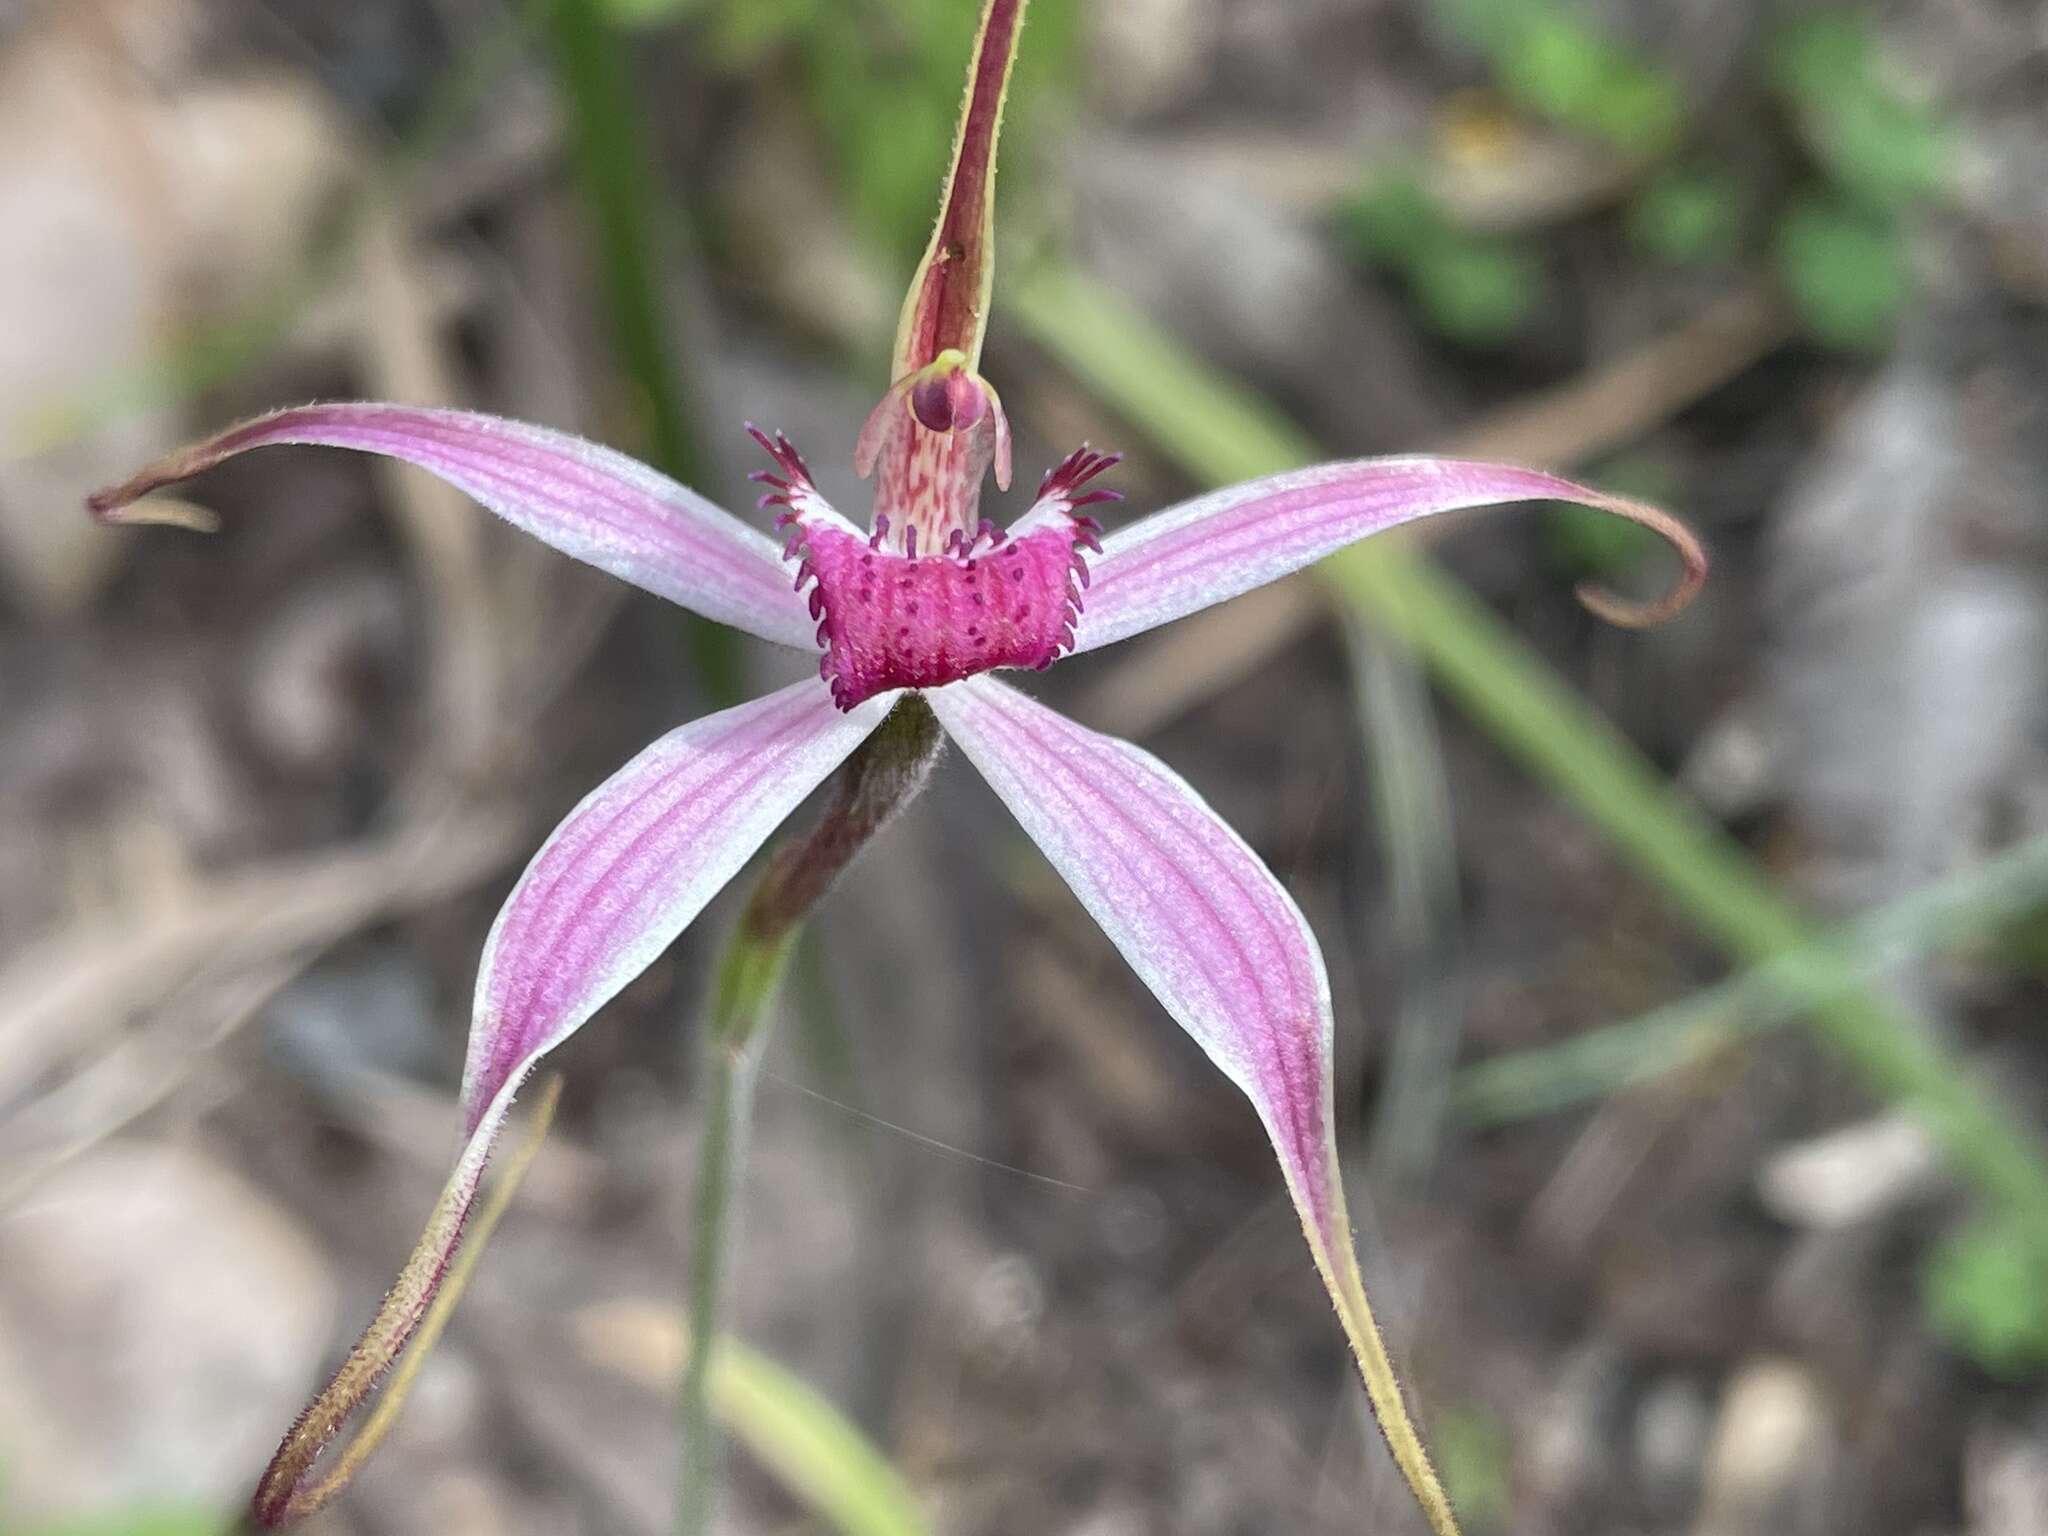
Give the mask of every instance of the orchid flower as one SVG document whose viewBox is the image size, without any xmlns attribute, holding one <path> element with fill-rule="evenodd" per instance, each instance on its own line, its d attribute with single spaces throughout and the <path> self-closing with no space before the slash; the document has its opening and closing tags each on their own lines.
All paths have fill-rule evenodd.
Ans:
<svg viewBox="0 0 2048 1536">
<path fill-rule="evenodd" d="M 1331 992 L 1316 941 L 1295 902 L 1252 849 L 1170 768 L 1140 747 L 1076 724 L 997 677 L 1126 640 L 1291 573 L 1364 537 L 1453 509 L 1536 500 L 1575 501 L 1650 526 L 1678 549 L 1685 571 L 1666 598 L 1642 607 L 1593 591 L 1587 603 L 1616 622 L 1647 623 L 1680 609 L 1705 577 L 1704 554 L 1682 525 L 1656 510 L 1534 470 L 1424 456 L 1327 463 L 1206 494 L 1106 533 L 1088 510 L 1119 497 L 1099 481 L 1119 457 L 1082 447 L 1044 475 L 1026 512 L 1004 529 L 979 515 L 984 478 L 1009 488 L 1012 444 L 1002 402 L 978 371 L 992 287 L 993 162 L 1024 0 L 986 0 L 937 226 L 903 304 L 889 387 L 857 435 L 855 466 L 875 483 L 871 521 L 862 529 L 824 500 L 794 445 L 748 426 L 772 462 L 759 473 L 780 541 L 639 462 L 563 433 L 468 412 L 376 403 L 318 404 L 271 413 L 170 457 L 90 501 L 103 519 L 147 520 L 137 498 L 262 445 L 314 443 L 392 457 L 430 471 L 546 544 L 711 619 L 817 658 L 817 676 L 666 733 L 586 797 L 548 838 L 512 890 L 483 947 L 461 1095 L 465 1140 L 420 1248 L 353 1360 L 363 1390 L 325 1399 L 299 1433 L 315 1450 L 411 1335 L 447 1268 L 514 1097 L 531 1072 L 667 948 L 788 817 L 910 695 L 919 695 L 1165 1009 L 1257 1110 L 1394 1454 L 1439 1534 L 1456 1524 L 1407 1416 L 1360 1281 L 1334 1144 Z"/>
</svg>

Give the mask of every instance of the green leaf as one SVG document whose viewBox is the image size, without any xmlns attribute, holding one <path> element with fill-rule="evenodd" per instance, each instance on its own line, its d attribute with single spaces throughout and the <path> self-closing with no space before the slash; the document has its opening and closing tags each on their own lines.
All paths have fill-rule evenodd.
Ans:
<svg viewBox="0 0 2048 1536">
<path fill-rule="evenodd" d="M 1775 257 L 1779 275 L 1808 329 L 1822 342 L 1852 351 L 1880 350 L 1890 341 L 1911 287 L 1903 237 L 1895 227 L 1840 199 L 1811 197 L 1798 201 L 1781 221 L 1776 238 Z"/>
<path fill-rule="evenodd" d="M 1565 123 L 1584 124 L 1597 114 L 1600 95 L 1609 82 L 1613 64 L 1611 50 L 1596 33 L 1561 14 L 1533 11 L 1497 64 L 1505 87 L 1518 100 L 1549 117 Z"/>
<path fill-rule="evenodd" d="M 1589 106 L 1584 125 L 1605 138 L 1616 148 L 1632 156 L 1652 156 L 1665 152 L 1680 136 L 1684 123 L 1684 103 L 1678 83 L 1671 75 L 1636 64 L 1634 60 L 1617 52 L 1611 64 L 1609 77 L 1600 96 Z"/>
<path fill-rule="evenodd" d="M 2048 1366 L 2048 1256 L 2035 1234 L 2012 1222 L 1988 1221 L 1970 1225 L 1941 1244 L 1923 1274 L 1923 1295 L 1930 1323 L 1937 1333 L 1992 1374 L 2010 1379 L 2036 1374 Z"/>
<path fill-rule="evenodd" d="M 741 70 L 760 67 L 769 53 L 803 34 L 814 22 L 820 0 L 753 0 L 745 5 L 728 2 L 716 5 L 715 25 L 709 29 L 719 58 L 730 68 Z M 690 10 L 709 10 L 715 0 L 687 0 Z"/>
<path fill-rule="evenodd" d="M 1820 146 L 1832 169 L 1848 189 L 1880 208 L 1902 208 L 1939 190 L 1947 167 L 1947 146 L 1940 126 L 1929 111 L 1874 90 L 1849 94 L 1827 103 L 1817 114 Z"/>
<path fill-rule="evenodd" d="M 925 1536 L 928 1527 L 914 1495 L 895 1468 L 821 1395 L 783 1367 L 732 1339 L 722 1340 L 712 1363 L 711 1394 L 718 1415 L 740 1441 L 795 1494 L 846 1536 Z"/>
<path fill-rule="evenodd" d="M 1342 237 L 1363 259 L 1404 266 L 1422 244 L 1434 238 L 1444 225 L 1444 219 L 1429 201 L 1418 179 L 1408 171 L 1397 171 L 1376 176 L 1360 194 L 1337 212 L 1337 227 Z"/>
<path fill-rule="evenodd" d="M 1499 1417 L 1481 1405 L 1453 1407 L 1439 1414 L 1434 1435 L 1441 1477 L 1463 1523 L 1471 1530 L 1506 1526 L 1512 1511 L 1512 1443 Z"/>
<path fill-rule="evenodd" d="M 702 0 L 601 0 L 600 8 L 610 22 L 628 28 L 654 27 L 674 22 L 693 12 L 703 9 Z"/>
<path fill-rule="evenodd" d="M 1772 51 L 1773 82 L 1814 125 L 1817 151 L 1845 190 L 1878 208 L 1901 208 L 1938 190 L 1947 169 L 1948 149 L 1943 125 L 1931 109 L 1901 97 L 1882 77 L 1876 44 L 1866 20 L 1842 13 L 1822 13 L 1792 24 L 1781 32 Z"/>
<path fill-rule="evenodd" d="M 1539 13 L 1532 16 L 1497 66 L 1508 91 L 1525 105 L 1563 125 L 1606 138 L 1630 151 L 1655 147 L 1672 139 L 1681 123 L 1682 106 L 1676 81 L 1645 64 L 1631 51 L 1582 22 L 1561 13 Z"/>
<path fill-rule="evenodd" d="M 1721 265 L 1738 255 L 1746 194 L 1740 178 L 1721 168 L 1673 168 L 1654 175 L 1628 207 L 1628 232 L 1638 246 L 1656 258 L 1673 265 Z"/>
<path fill-rule="evenodd" d="M 1406 267 L 1409 285 L 1429 322 L 1447 337 L 1472 346 L 1499 345 L 1520 331 L 1534 310 L 1544 282 L 1540 262 L 1531 248 L 1511 240 L 1466 235 L 1445 229 L 1419 245 Z"/>
<path fill-rule="evenodd" d="M 1816 102 L 1867 88 L 1872 74 L 1873 44 L 1864 20 L 1841 11 L 1820 11 L 1791 22 L 1781 29 L 1770 48 L 1772 78 L 1782 92 L 1803 102 Z"/>
<path fill-rule="evenodd" d="M 1533 310 L 1542 290 L 1542 271 L 1535 253 L 1527 246 L 1505 238 L 1474 235 L 1459 229 L 1436 207 L 1413 174 L 1401 170 L 1380 176 L 1338 214 L 1338 233 L 1362 259 L 1400 272 L 1430 326 L 1452 339 L 1474 346 L 1497 345 L 1519 331 Z"/>
<path fill-rule="evenodd" d="M 1546 0 L 1439 0 L 1460 30 L 1485 53 L 1502 90 L 1521 107 L 1576 132 L 1604 139 L 1631 154 L 1653 153 L 1676 138 L 1683 122 L 1683 100 L 1676 79 L 1562 6 Z"/>
</svg>

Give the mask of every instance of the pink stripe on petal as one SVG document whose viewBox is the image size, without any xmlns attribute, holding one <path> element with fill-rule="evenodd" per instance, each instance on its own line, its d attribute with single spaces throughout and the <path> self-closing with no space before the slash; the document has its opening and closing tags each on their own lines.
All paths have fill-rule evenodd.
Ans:
<svg viewBox="0 0 2048 1536">
<path fill-rule="evenodd" d="M 1322 956 L 1298 908 L 1253 851 L 1171 769 L 1130 743 L 1086 729 L 987 677 L 976 677 L 925 695 L 935 714 L 1164 1007 L 1252 1101 L 1273 1142 L 1317 1269 L 1326 1285 L 1391 1451 L 1436 1536 L 1457 1536 L 1458 1523 L 1408 1414 L 1360 1277 L 1338 1168 L 1332 1109 L 1332 1010 Z"/>
<path fill-rule="evenodd" d="M 879 724 L 895 698 L 889 694 L 842 713 L 820 681 L 808 679 L 771 695 L 694 722 L 658 739 L 576 807 L 536 854 L 505 903 L 486 942 L 480 968 L 462 1095 L 466 1124 L 473 1132 L 488 1121 L 538 1057 L 567 1038 L 663 951 L 791 813 Z"/>
<path fill-rule="evenodd" d="M 1486 505 L 1529 500 L 1563 500 L 1594 507 L 1646 525 L 1672 543 L 1684 563 L 1683 576 L 1664 599 L 1635 606 L 1593 589 L 1580 594 L 1595 611 L 1619 623 L 1646 623 L 1667 617 L 1688 602 L 1706 575 L 1706 556 L 1685 526 L 1656 509 L 1535 470 L 1440 458 L 1402 457 L 1327 464 L 1247 482 L 1163 510 L 1105 537 L 1076 636 L 1076 652 L 1107 645 L 1177 619 L 1299 570 L 1366 536 L 1435 514 Z"/>
<path fill-rule="evenodd" d="M 174 454 L 89 500 L 95 514 L 112 519 L 148 491 L 191 477 L 249 449 L 282 443 L 346 448 L 399 459 L 434 473 L 509 522 L 551 546 L 716 621 L 795 648 L 813 650 L 812 627 L 791 591 L 774 542 L 694 492 L 624 454 L 564 433 L 477 413 L 392 404 L 334 403 L 286 409 L 262 417 Z"/>
<path fill-rule="evenodd" d="M 568 1037 L 666 948 L 792 812 L 878 725 L 894 702 L 891 695 L 844 714 L 817 680 L 810 680 L 687 725 L 657 740 L 577 806 L 544 844 L 513 890 L 492 929 L 482 957 L 463 1093 L 466 1140 L 418 1245 L 366 1332 L 335 1377 L 290 1432 L 255 1493 L 252 1512 L 263 1525 L 284 1524 L 309 1508 L 305 1491 L 315 1459 L 413 1337 L 443 1284 L 515 1095 L 542 1055 Z"/>
<path fill-rule="evenodd" d="M 926 695 L 934 712 L 1160 1002 L 1228 1077 L 1250 1097 L 1271 1137 L 1312 1239 L 1348 1247 L 1341 1197 L 1331 1180 L 1331 1003 L 1320 953 L 1299 909 L 1253 851 L 1173 771 L 1134 745 L 1087 729 L 991 679 L 981 676 Z"/>
</svg>

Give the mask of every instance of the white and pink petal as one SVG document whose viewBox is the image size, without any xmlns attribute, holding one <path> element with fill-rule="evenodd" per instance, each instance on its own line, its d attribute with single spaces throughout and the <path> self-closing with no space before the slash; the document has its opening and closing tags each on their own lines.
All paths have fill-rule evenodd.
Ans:
<svg viewBox="0 0 2048 1536">
<path fill-rule="evenodd" d="M 1087 651 L 1150 630 L 1299 570 L 1367 536 L 1440 513 L 1502 503 L 1555 499 L 1588 506 L 1645 525 L 1668 541 L 1682 558 L 1682 575 L 1664 597 L 1644 605 L 1627 602 L 1597 588 L 1581 587 L 1581 599 L 1604 617 L 1630 626 L 1656 622 L 1682 609 L 1706 578 L 1707 560 L 1699 543 L 1684 525 L 1658 509 L 1533 469 L 1431 457 L 1393 457 L 1326 464 L 1242 483 L 1163 510 L 1105 536 L 1076 634 L 1075 651 Z"/>
<path fill-rule="evenodd" d="M 890 694 L 842 712 L 817 680 L 808 680 L 679 728 L 654 742 L 581 802 L 549 837 L 523 873 L 492 927 L 481 961 L 462 1095 L 466 1124 L 473 1131 L 501 1108 L 511 1085 L 652 962 L 731 879 L 785 819 L 878 726 L 894 699 Z"/>
<path fill-rule="evenodd" d="M 122 484 L 95 494 L 88 503 L 99 517 L 120 521 L 145 494 L 200 473 L 251 449 L 277 444 L 333 446 L 400 459 L 440 477 L 507 521 L 551 546 L 704 616 L 786 646 L 812 648 L 812 627 L 793 592 L 773 541 L 705 498 L 625 454 L 562 432 L 473 412 L 385 403 L 329 403 L 285 409 L 261 417 L 170 455 Z"/>
<path fill-rule="evenodd" d="M 293 1518 L 314 1456 L 365 1399 L 414 1334 L 435 1299 L 477 1200 L 485 1168 L 519 1090 L 541 1058 L 571 1035 L 666 949 L 796 808 L 880 724 L 894 698 L 880 697 L 851 712 L 841 711 L 818 681 L 807 681 L 689 724 L 658 739 L 580 803 L 556 829 L 523 873 L 494 923 L 481 960 L 462 1095 L 465 1135 L 453 1171 L 399 1280 L 332 1382 L 293 1429 L 255 1496 L 254 1514 L 265 1525 Z"/>
<path fill-rule="evenodd" d="M 1456 1522 L 1406 1410 L 1360 1279 L 1337 1161 L 1332 1100 L 1332 1005 L 1321 953 L 1297 905 L 1253 851 L 1178 774 L 1135 745 L 1088 729 L 984 676 L 926 696 L 949 735 L 986 779 L 1153 994 L 1217 1067 L 1249 1097 L 1271 1140 L 1314 1258 L 1347 1334 L 1390 1449 L 1438 1535 L 1455 1536 Z"/>
</svg>

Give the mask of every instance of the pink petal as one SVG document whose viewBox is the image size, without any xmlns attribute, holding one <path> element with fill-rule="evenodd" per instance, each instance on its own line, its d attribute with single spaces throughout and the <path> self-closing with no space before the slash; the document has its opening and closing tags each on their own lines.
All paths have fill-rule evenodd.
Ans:
<svg viewBox="0 0 2048 1536">
<path fill-rule="evenodd" d="M 995 790 L 1162 1005 L 1252 1102 L 1271 1138 L 1319 1273 L 1325 1281 L 1394 1457 L 1438 1536 L 1454 1536 L 1457 1524 L 1406 1411 L 1360 1279 L 1338 1168 L 1332 1108 L 1332 1007 L 1319 949 L 1297 906 L 1252 850 L 1171 769 L 1130 743 L 1086 729 L 988 677 L 977 677 L 925 695 L 944 727 Z"/>
<path fill-rule="evenodd" d="M 1075 651 L 1097 648 L 1167 623 L 1303 568 L 1368 535 L 1438 513 L 1505 502 L 1560 499 L 1598 508 L 1646 525 L 1671 542 L 1685 565 L 1680 579 L 1665 597 L 1647 605 L 1634 605 L 1597 590 L 1581 588 L 1582 601 L 1616 623 L 1653 623 L 1683 608 L 1706 577 L 1706 556 L 1685 526 L 1654 508 L 1585 487 L 1541 471 L 1449 459 L 1402 457 L 1327 464 L 1247 482 L 1166 509 L 1106 536 L 1077 631 Z"/>
<path fill-rule="evenodd" d="M 274 444 L 310 444 L 354 449 L 408 461 L 444 479 L 501 517 L 555 548 L 708 617 L 766 639 L 805 650 L 814 648 L 811 624 L 791 589 L 774 543 L 704 498 L 624 454 L 567 434 L 483 414 L 396 404 L 334 403 L 279 410 L 173 454 L 121 485 L 98 493 L 89 502 L 96 514 L 113 520 L 145 493 L 205 471 L 247 450 Z"/>
<path fill-rule="evenodd" d="M 474 1205 L 488 1159 L 519 1088 L 541 1056 L 567 1038 L 662 952 L 793 811 L 878 725 L 894 701 L 886 696 L 843 714 L 815 679 L 691 723 L 657 740 L 580 803 L 548 839 L 516 884 L 485 942 L 462 1093 L 467 1138 L 418 1245 L 375 1318 L 337 1376 L 296 1425 L 258 1488 L 253 1510 L 263 1525 L 285 1521 L 320 1448 L 351 1415 L 412 1337 L 441 1287 Z"/>
<path fill-rule="evenodd" d="M 582 801 L 556 829 L 525 870 L 495 921 L 482 955 L 462 1095 L 468 1129 L 474 1131 L 505 1105 L 515 1082 L 654 960 L 794 810 L 882 720 L 895 696 L 885 695 L 842 713 L 819 681 L 810 678 L 770 695 L 694 722 L 658 739 Z"/>
<path fill-rule="evenodd" d="M 1089 730 L 985 676 L 926 695 L 937 716 L 1162 1004 L 1229 1078 L 1250 1096 L 1267 1128 L 1312 1235 L 1336 1241 L 1342 1201 L 1331 1179 L 1331 1003 L 1320 953 L 1297 907 L 1253 851 L 1170 769 L 1135 745 Z"/>
</svg>

